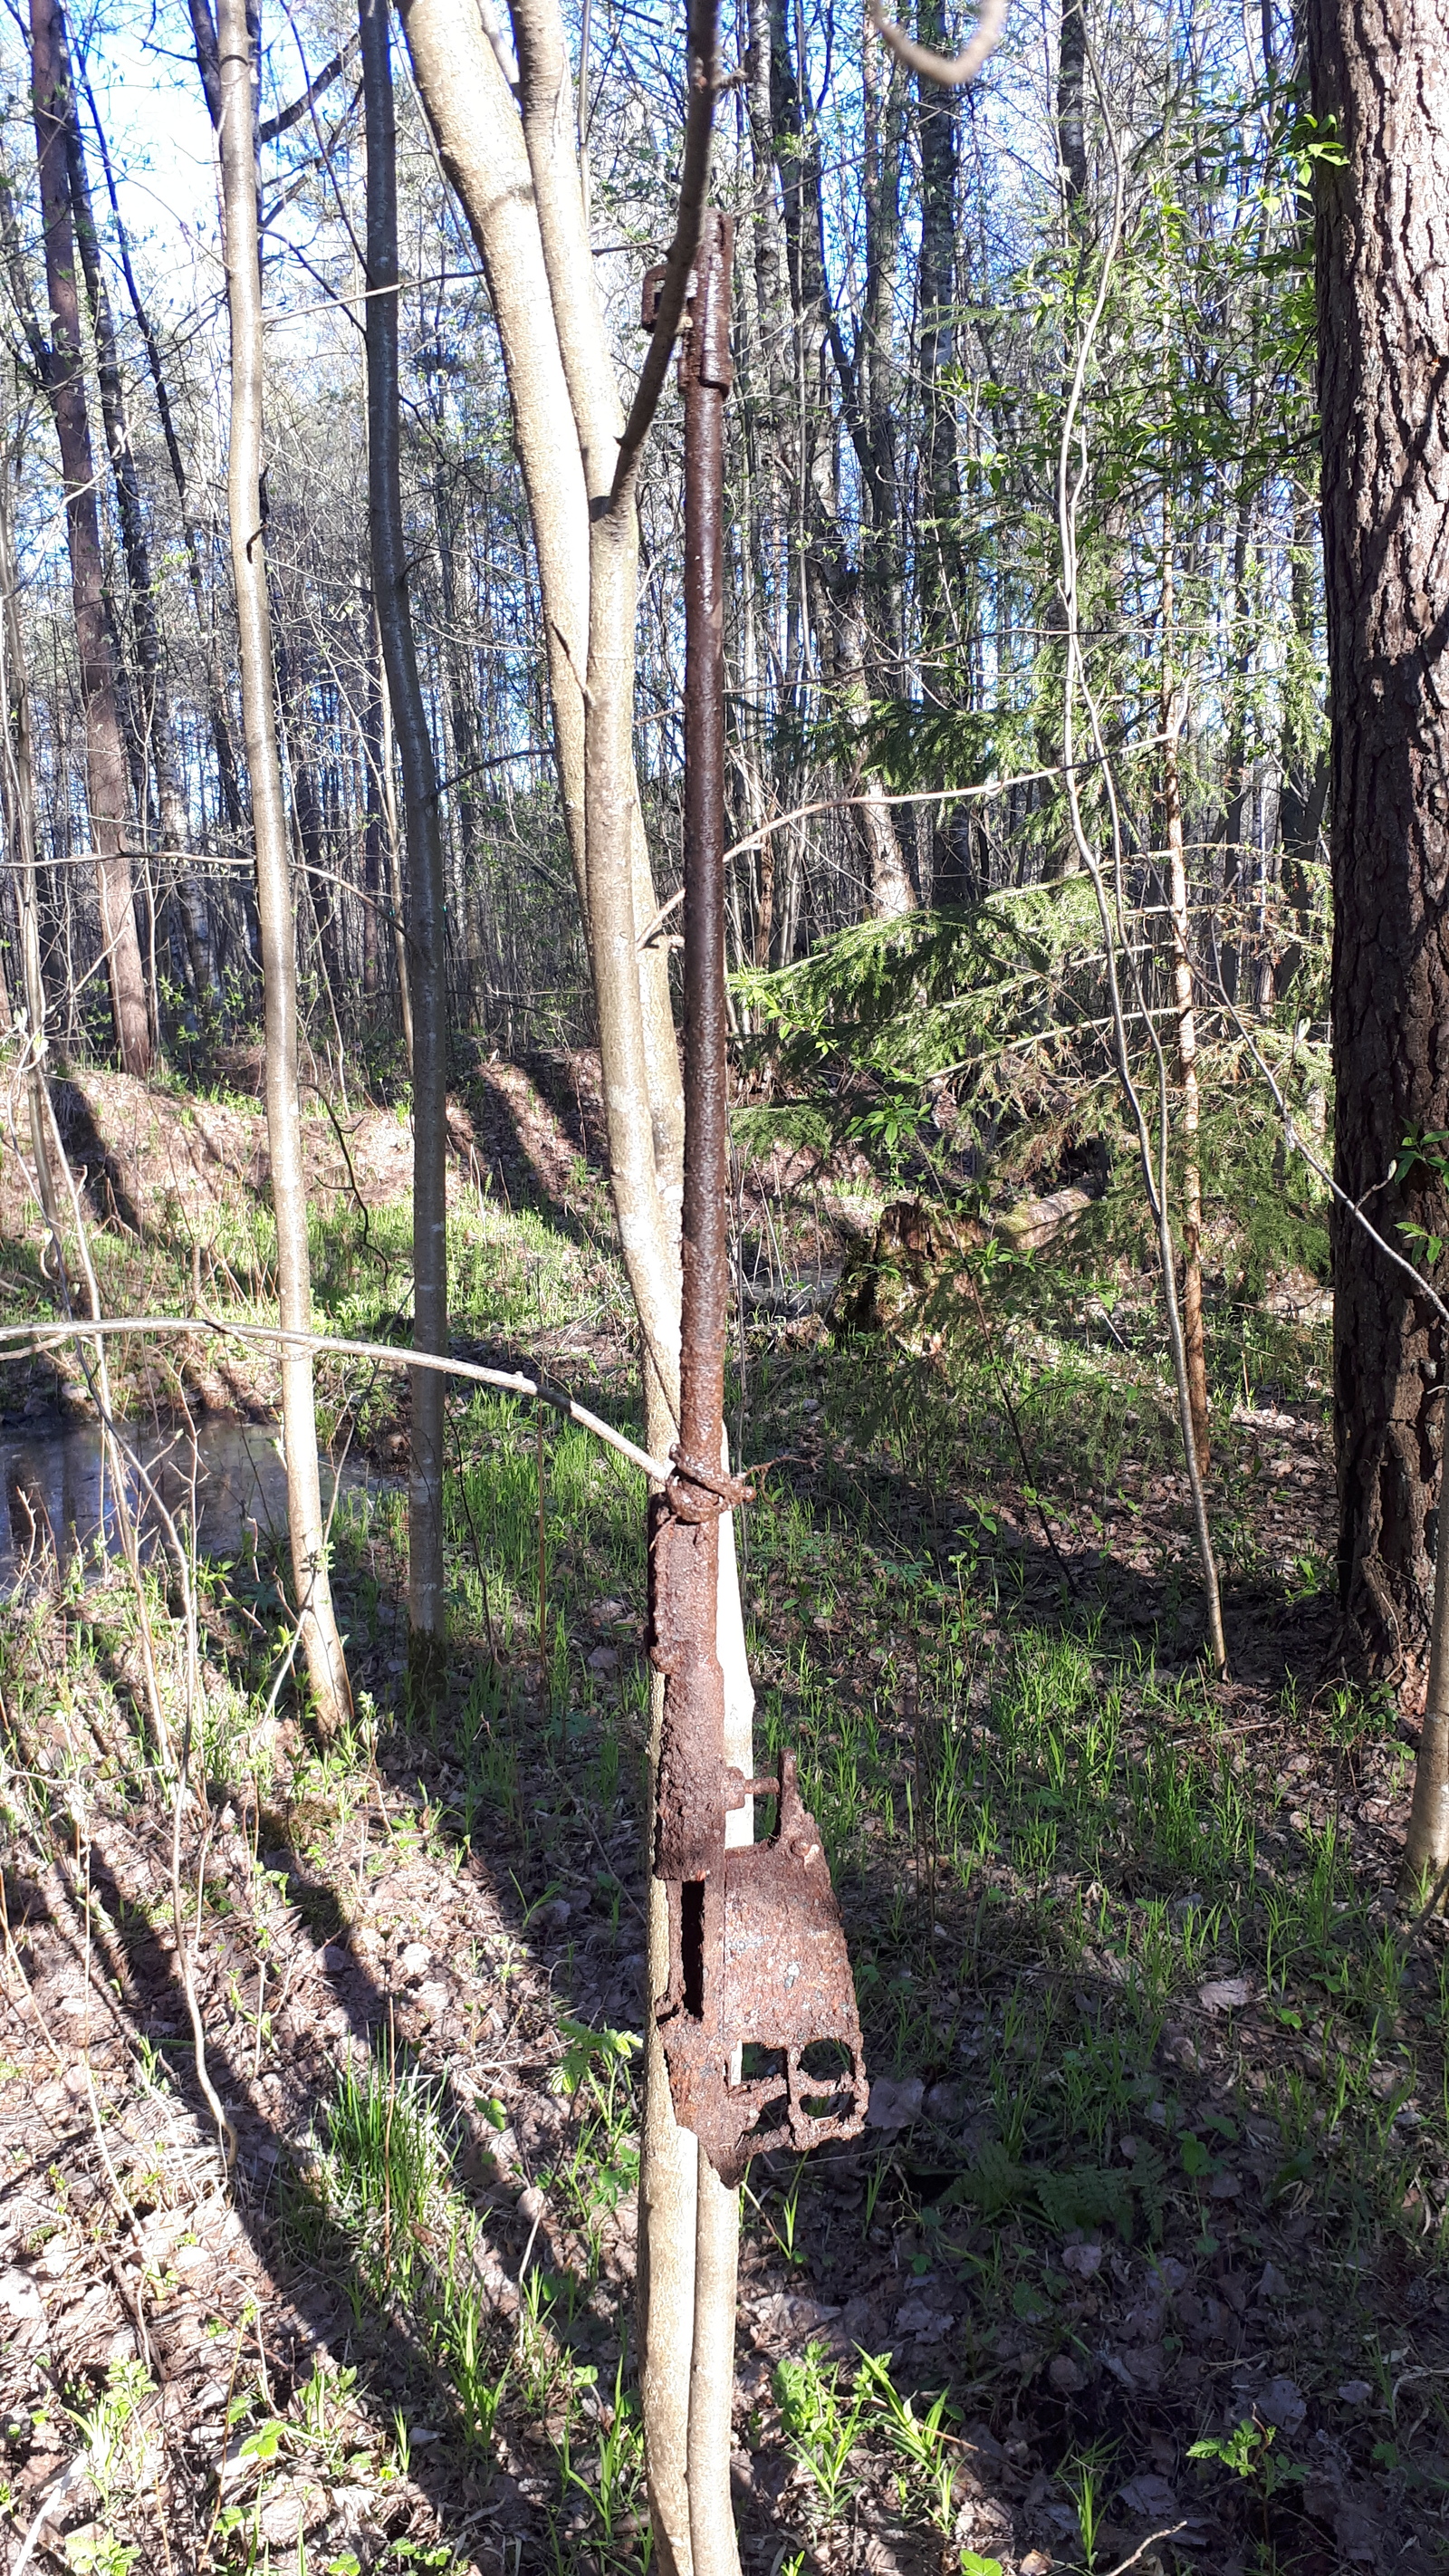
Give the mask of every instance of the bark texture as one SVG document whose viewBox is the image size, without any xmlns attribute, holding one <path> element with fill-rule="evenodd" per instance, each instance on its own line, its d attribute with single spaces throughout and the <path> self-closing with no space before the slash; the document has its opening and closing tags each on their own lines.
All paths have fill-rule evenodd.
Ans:
<svg viewBox="0 0 1449 2576">
<path fill-rule="evenodd" d="M 1392 1180 L 1406 1137 L 1449 1128 L 1449 545 L 1449 0 L 1315 0 L 1307 14 L 1313 114 L 1343 149 L 1343 167 L 1320 162 L 1316 182 L 1325 581 L 1333 717 L 1331 846 L 1335 916 L 1332 993 L 1337 1079 L 1336 1175 L 1343 1190 L 1397 1246 L 1403 1223 L 1449 1234 L 1445 1188 L 1423 1160 Z M 1340 1494 L 1340 1578 L 1344 1605 L 1374 1666 L 1420 1696 L 1434 1582 L 1426 1533 L 1442 1451 L 1442 1334 L 1429 1309 L 1352 1220 L 1335 1212 L 1335 1395 Z"/>
</svg>

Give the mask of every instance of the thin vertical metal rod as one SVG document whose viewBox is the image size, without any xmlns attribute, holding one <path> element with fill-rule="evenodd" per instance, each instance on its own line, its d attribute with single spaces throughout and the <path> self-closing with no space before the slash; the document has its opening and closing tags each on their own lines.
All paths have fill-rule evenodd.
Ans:
<svg viewBox="0 0 1449 2576">
<path fill-rule="evenodd" d="M 686 750 L 684 792 L 685 932 L 685 1141 L 679 1464 L 719 1476 L 722 1467 L 724 1362 L 728 1315 L 728 1123 L 724 905 L 723 407 L 731 375 L 729 352 L 731 226 L 715 209 L 707 209 L 697 256 L 690 329 L 681 352 L 685 413 Z M 692 2576 L 739 2576 L 739 2553 L 729 2505 L 739 2195 L 721 2180 L 701 2147 L 697 2201 L 695 2327 L 690 2380 L 688 2467 Z M 696 1704 L 709 1710 L 712 1760 L 723 1827 L 724 1688 L 718 1653 L 719 1514 L 709 1510 L 693 1532 L 698 1643 L 710 1666 L 708 1687 Z M 711 1886 L 704 1891 L 704 1917 L 716 1956 L 723 1956 L 723 1831 Z"/>
<path fill-rule="evenodd" d="M 722 581 L 723 409 L 729 374 L 730 239 L 726 222 L 713 208 L 706 213 L 698 258 L 691 324 L 681 355 L 685 397 L 685 487 L 686 737 L 684 799 L 685 1164 L 684 1168 L 680 1460 L 720 1471 L 728 1286 L 728 1167 L 727 1028 L 724 959 L 724 658 Z"/>
</svg>

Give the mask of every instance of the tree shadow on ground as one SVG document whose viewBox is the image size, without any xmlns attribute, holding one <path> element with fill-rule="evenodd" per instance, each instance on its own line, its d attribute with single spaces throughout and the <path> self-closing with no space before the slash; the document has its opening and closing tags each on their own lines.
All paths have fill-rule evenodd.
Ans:
<svg viewBox="0 0 1449 2576">
<path fill-rule="evenodd" d="M 797 2548 L 826 2576 L 846 2566 L 934 2570 L 941 2545 L 877 2475 L 855 2520 L 813 2538 L 809 2493 L 775 2424 L 774 2365 L 819 2339 L 847 2373 L 857 2346 L 891 2353 L 901 2390 L 952 2389 L 972 2549 L 985 2556 L 1063 2547 L 1061 2474 L 1094 2445 L 1113 2446 L 1125 2485 L 1157 2474 L 1199 2517 L 1215 2568 L 1239 2566 L 1261 2531 L 1306 2576 L 1377 2513 L 1383 2565 L 1399 2564 L 1405 2515 L 1370 2456 L 1383 2422 L 1334 2403 L 1347 2323 L 1409 2324 L 1413 2369 L 1441 2366 L 1436 2255 L 1341 2190 L 1316 2144 L 1304 2166 L 1244 2065 L 1303 2080 L 1303 2045 L 1257 1994 L 1232 2012 L 1136 1988 L 1072 1917 L 1065 1885 L 943 1884 L 883 1839 L 841 1873 L 874 2069 L 919 2088 L 907 2116 L 807 2168 L 786 2244 L 792 2166 L 760 2164 L 742 2281 L 740 2383 L 750 2405 L 735 2468 L 746 2565 L 760 2574 Z M 543 2262 L 552 2290 L 554 2370 L 593 2368 L 610 2385 L 627 2302 L 628 2237 L 592 2266 L 568 2169 L 581 2125 L 548 2083 L 559 2058 L 558 2017 L 638 2031 L 643 2015 L 638 1730 L 626 1646 L 605 1709 L 544 1704 L 519 1667 L 493 1695 L 481 1662 L 458 1671 L 448 1717 L 432 1730 L 387 1723 L 349 1766 L 295 1751 L 293 1794 L 269 1803 L 243 1782 L 217 1783 L 185 1827 L 185 1886 L 208 1851 L 219 1900 L 202 1908 L 201 1968 L 213 2074 L 241 2134 L 237 2195 L 279 2408 L 325 2353 L 440 2438 L 415 2450 L 415 2483 L 438 2523 L 486 2572 L 598 2564 L 597 2514 L 562 2481 L 545 2379 L 530 2421 L 507 2395 L 490 2443 L 470 2419 L 458 2346 L 440 2345 L 425 2305 L 381 2301 L 357 2238 L 325 2197 L 308 2143 L 348 2061 L 417 2068 L 438 2102 L 449 2200 L 476 2230 L 479 2351 L 520 2388 L 521 2285 Z M 86 1976 L 114 2032 L 104 2076 L 160 2049 L 201 2157 L 212 2125 L 195 2077 L 176 1955 L 142 1901 L 166 1880 L 166 1818 L 95 1823 L 88 1914 L 59 1800 L 49 1871 L 12 1884 L 22 1953 L 41 1999 Z M 1170 1585 L 1072 1559 L 1077 1596 L 1031 1520 L 992 1550 L 916 1478 L 802 1454 L 790 1472 L 817 1514 L 862 1497 L 898 1552 L 924 1551 L 944 1573 L 969 1533 L 1007 1646 L 1017 1628 L 1129 1644 L 1176 1615 Z M 1323 2461 L 1320 2485 L 1264 2501 L 1187 2467 L 1189 2439 L 1256 2414 L 1290 2381 Z M 1077 2085 L 1091 2148 L 1013 2130 L 1013 2110 L 1042 2069 L 1043 2032 L 1056 2033 L 1039 2096 Z M 398 1685 L 384 1629 L 347 1602 L 361 1683 L 382 1707 Z M 79 2060 L 68 2047 L 50 2161 L 91 2152 L 64 2085 Z M 251 1852 L 286 1885 L 281 1924 L 253 1913 Z M 194 2346 L 165 2340 L 166 2293 L 147 2313 L 161 2367 L 182 2376 Z M 1312 1878 L 1308 1825 L 1292 1828 L 1278 1874 Z M 1352 2253 L 1355 2315 L 1323 2285 Z M 281 1980 L 270 2039 L 250 2028 Z M 1150 1894 L 1192 1882 L 1190 1854 Z"/>
</svg>

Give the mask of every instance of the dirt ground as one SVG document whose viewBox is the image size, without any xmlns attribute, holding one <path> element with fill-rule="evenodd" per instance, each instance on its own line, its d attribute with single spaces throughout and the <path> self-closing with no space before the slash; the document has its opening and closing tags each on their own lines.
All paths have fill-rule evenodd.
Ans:
<svg viewBox="0 0 1449 2576">
<path fill-rule="evenodd" d="M 920 1434 L 905 1407 L 936 1363 L 922 1346 L 850 1356 L 825 1335 L 810 1298 L 747 1310 L 750 1454 L 785 1458 L 747 1522 L 746 1597 L 762 1740 L 800 1746 L 838 1877 L 868 2035 L 872 2123 L 805 2164 L 763 2158 L 743 2201 L 733 2485 L 747 2576 L 1195 2569 L 1203 2576 L 1445 2565 L 1449 1951 L 1394 1893 L 1412 1737 L 1335 1680 L 1331 1465 L 1320 1405 L 1244 1401 L 1224 1435 L 1220 1508 L 1241 1537 L 1226 1592 L 1235 1679 L 1203 1678 L 1182 1484 L 1166 1449 L 1069 1476 L 1052 1470 L 1049 1419 L 1024 1408 L 1066 1363 L 1021 1319 L 996 1314 L 998 1362 L 1020 1370 L 1030 1478 L 1002 1426 L 995 1467 L 969 1469 L 950 1447 L 997 1401 L 988 1360 Z M 448 1711 L 428 1726 L 409 1718 L 396 1524 L 356 1532 L 336 1569 L 360 1725 L 353 1741 L 319 1748 L 285 1689 L 265 1708 L 281 1571 L 263 1551 L 207 1592 L 199 1617 L 203 1693 L 214 1751 L 174 1809 L 144 1756 L 146 1641 L 115 1565 L 8 1605 L 0 1637 L 7 1830 L 0 2100 L 0 2400 L 12 2566 L 640 2569 L 647 2533 L 632 2382 L 637 2038 L 643 2027 L 642 1559 L 610 1556 L 618 1481 L 604 1469 L 575 1521 L 549 1524 L 557 1610 L 545 1682 L 528 1622 L 526 1579 L 511 1640 L 461 1600 Z M 114 1224 L 155 1263 L 183 1208 L 190 1239 L 261 1189 L 255 1110 L 168 1096 L 149 1105 L 114 1077 L 86 1077 Z M 483 1068 L 459 1105 L 456 1187 L 602 1238 L 597 1122 L 587 1063 Z M 816 1277 L 870 1234 L 850 1191 L 775 1164 L 741 1192 L 741 1276 Z M 343 1120 L 350 1163 L 325 1112 L 307 1122 L 319 1189 L 395 1210 L 404 1196 L 407 1134 L 394 1112 Z M 549 1314 L 597 1392 L 614 1393 L 628 1350 L 601 1328 Z M 478 1450 L 478 1509 L 532 1456 L 505 1424 Z M 184 1650 L 158 1593 L 152 1650 L 165 1700 Z M 495 1564 L 489 1524 L 458 1536 L 459 1563 Z"/>
</svg>

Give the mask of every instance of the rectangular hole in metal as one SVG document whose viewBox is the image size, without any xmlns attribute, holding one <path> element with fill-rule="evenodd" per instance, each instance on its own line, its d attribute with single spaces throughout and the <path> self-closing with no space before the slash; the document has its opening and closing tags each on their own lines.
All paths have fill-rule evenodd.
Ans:
<svg viewBox="0 0 1449 2576">
<path fill-rule="evenodd" d="M 807 2044 L 800 2057 L 800 2106 L 808 2116 L 815 2119 L 844 2116 L 852 2106 L 853 2053 L 842 2041 L 822 2039 Z"/>
<path fill-rule="evenodd" d="M 681 1957 L 685 2008 L 697 2019 L 702 2019 L 704 2011 L 704 1913 L 705 1881 L 683 1881 L 681 1888 Z"/>
<path fill-rule="evenodd" d="M 741 2079 L 748 2082 L 773 2081 L 783 2086 L 787 2077 L 787 2058 L 784 2049 L 773 2049 L 756 2042 L 745 2042 L 742 2049 Z"/>
<path fill-rule="evenodd" d="M 740 2081 L 774 2088 L 751 2116 L 751 2127 L 762 2132 L 787 2125 L 789 2113 L 787 2052 L 755 2042 L 745 2042 L 741 2050 Z"/>
</svg>

